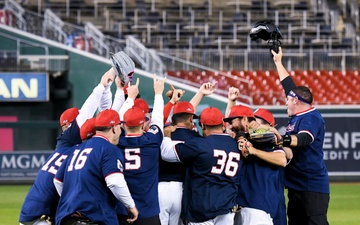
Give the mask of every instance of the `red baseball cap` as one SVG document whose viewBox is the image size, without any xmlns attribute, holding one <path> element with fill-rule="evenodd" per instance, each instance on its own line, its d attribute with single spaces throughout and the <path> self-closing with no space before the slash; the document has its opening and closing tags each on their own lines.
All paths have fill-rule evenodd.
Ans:
<svg viewBox="0 0 360 225">
<path fill-rule="evenodd" d="M 124 117 L 124 122 L 126 126 L 131 127 L 139 126 L 145 123 L 145 121 L 146 121 L 150 120 L 145 116 L 145 112 L 141 109 L 136 107 L 132 107 L 125 112 Z"/>
<path fill-rule="evenodd" d="M 96 117 L 95 123 L 95 127 L 106 127 L 113 126 L 119 124 L 120 124 L 120 118 L 118 112 L 112 109 L 108 109 L 101 111 Z"/>
<path fill-rule="evenodd" d="M 272 126 L 276 125 L 275 124 L 275 119 L 272 113 L 269 111 L 263 108 L 260 108 L 254 111 L 255 118 L 256 117 L 264 120 Z"/>
<path fill-rule="evenodd" d="M 209 108 L 205 108 L 200 115 L 200 122 L 205 125 L 218 125 L 223 124 L 223 120 L 224 116 L 223 115 L 219 109 L 214 107 L 207 107 Z"/>
<path fill-rule="evenodd" d="M 188 102 L 182 101 L 184 102 L 179 102 L 175 104 L 173 111 L 173 115 L 181 113 L 185 113 L 192 114 L 194 115 L 194 118 L 198 118 L 197 114 L 196 116 L 195 113 L 195 111 L 193 105 L 189 102 Z"/>
<path fill-rule="evenodd" d="M 254 112 L 249 107 L 242 105 L 234 105 L 230 110 L 229 116 L 222 121 L 227 122 L 229 122 L 234 119 L 240 117 L 245 117 L 243 116 L 255 118 L 254 116 Z"/>
<path fill-rule="evenodd" d="M 83 125 L 81 126 L 80 131 L 80 136 L 82 140 L 88 139 L 92 137 L 96 132 L 95 125 L 96 118 L 89 118 L 91 119 L 87 119 Z"/>
<path fill-rule="evenodd" d="M 74 107 L 72 108 L 70 108 L 66 110 L 61 114 L 60 119 L 60 125 L 61 127 L 65 125 L 66 123 L 70 123 L 74 121 L 79 113 L 79 109 Z"/>
<path fill-rule="evenodd" d="M 148 104 L 145 100 L 141 98 L 138 98 L 134 100 L 134 107 L 135 107 L 142 109 L 145 113 L 149 113 L 153 110 L 150 108 L 149 108 Z"/>
</svg>

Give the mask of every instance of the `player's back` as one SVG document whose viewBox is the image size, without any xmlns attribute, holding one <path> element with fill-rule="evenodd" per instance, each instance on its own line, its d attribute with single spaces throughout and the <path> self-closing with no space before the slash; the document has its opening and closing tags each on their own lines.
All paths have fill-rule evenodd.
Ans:
<svg viewBox="0 0 360 225">
<path fill-rule="evenodd" d="M 243 164 L 238 175 L 240 183 L 239 188 L 239 193 L 237 199 L 237 203 L 243 207 L 247 207 L 262 210 L 270 214 L 272 218 L 274 218 L 280 203 L 281 199 L 279 193 L 282 193 L 282 199 L 283 197 L 283 190 L 284 186 L 280 184 L 283 183 L 283 167 L 277 166 L 263 160 L 255 156 L 249 155 L 247 158 L 242 160 Z M 283 151 L 280 149 L 275 149 L 268 147 L 260 150 L 268 152 Z"/>
<path fill-rule="evenodd" d="M 156 215 L 160 213 L 158 198 L 158 172 L 160 147 L 163 137 L 161 130 L 156 125 L 152 125 L 149 130 L 149 131 L 140 136 L 132 136 L 120 137 L 120 139 L 118 147 L 123 151 L 125 159 L 124 168 L 124 175 L 131 193 L 139 212 L 139 218 L 148 218 Z M 119 203 L 117 205 L 117 213 L 121 215 L 127 215 L 127 211 L 123 204 Z"/>
<path fill-rule="evenodd" d="M 160 156 L 159 165 L 159 181 L 176 181 L 183 182 L 185 174 L 185 170 L 186 168 L 184 164 L 185 163 L 177 162 L 167 162 L 161 159 L 161 157 Z M 180 143 L 182 143 L 195 137 L 202 137 L 195 131 L 191 130 L 187 128 L 179 128 L 179 127 L 171 134 L 171 138 L 172 140 L 175 144 Z"/>
<path fill-rule="evenodd" d="M 56 210 L 57 204 L 59 200 L 59 196 L 57 192 L 53 183 L 53 179 L 58 169 L 61 164 L 68 156 L 72 152 L 72 148 L 66 148 L 57 149 L 49 156 L 42 167 L 38 172 L 37 176 L 25 199 L 20 212 L 20 217 L 19 221 L 32 221 L 39 218 L 41 215 L 45 215 L 50 216 L 51 219 L 54 219 Z"/>
<path fill-rule="evenodd" d="M 116 160 L 123 161 L 123 157 L 117 147 L 104 138 L 99 136 L 94 137 L 83 143 L 76 148 L 73 155 L 67 159 L 65 163 L 60 168 L 56 176 L 57 179 L 63 182 L 62 194 L 60 199 L 56 217 L 58 223 L 63 218 L 78 211 L 83 215 L 100 224 L 115 224 L 117 220 L 115 209 L 116 200 L 109 188 L 107 188 L 105 181 L 106 176 L 118 170 Z"/>
<path fill-rule="evenodd" d="M 177 152 L 181 161 L 191 163 L 189 167 L 190 171 L 190 177 L 187 176 L 184 188 L 184 199 L 187 209 L 183 216 L 191 221 L 198 222 L 205 221 L 220 215 L 228 213 L 235 205 L 235 200 L 238 190 L 238 184 L 237 173 L 239 169 L 240 154 L 238 150 L 236 141 L 227 134 L 211 135 L 205 138 L 196 138 L 182 144 L 176 145 Z"/>
</svg>

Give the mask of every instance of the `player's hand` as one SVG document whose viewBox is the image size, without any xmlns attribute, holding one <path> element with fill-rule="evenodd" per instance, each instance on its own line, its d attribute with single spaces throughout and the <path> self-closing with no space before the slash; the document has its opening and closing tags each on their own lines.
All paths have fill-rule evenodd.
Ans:
<svg viewBox="0 0 360 225">
<path fill-rule="evenodd" d="M 262 127 L 263 125 L 258 128 L 265 128 L 274 133 L 275 135 L 275 144 L 277 145 L 282 144 L 282 137 L 278 130 L 275 127 L 267 126 Z"/>
<path fill-rule="evenodd" d="M 125 84 L 121 82 L 121 80 L 117 75 L 115 78 L 115 83 L 118 91 L 119 90 L 123 90 L 123 89 L 125 85 Z"/>
<path fill-rule="evenodd" d="M 132 223 L 136 221 L 138 217 L 139 212 L 138 211 L 136 207 L 132 207 L 134 208 L 128 208 L 129 219 L 128 217 L 127 221 L 128 223 Z"/>
<path fill-rule="evenodd" d="M 159 94 L 163 95 L 162 94 L 164 90 L 164 86 L 166 78 L 162 78 L 158 79 L 156 75 L 156 74 L 153 75 L 154 91 L 155 95 Z"/>
<path fill-rule="evenodd" d="M 175 89 L 173 93 L 173 95 L 170 101 L 171 103 L 175 104 L 180 101 L 181 98 L 184 94 L 186 92 L 180 89 Z"/>
<path fill-rule="evenodd" d="M 257 122 L 255 121 L 251 121 L 249 124 L 249 129 L 257 129 L 261 128 L 261 125 Z M 265 127 L 263 127 L 267 129 L 269 127 L 267 126 Z"/>
<path fill-rule="evenodd" d="M 238 148 L 241 152 L 242 156 L 246 158 L 247 157 L 251 154 L 250 149 L 251 146 L 252 148 L 252 145 L 247 139 L 243 137 L 239 137 L 238 142 Z"/>
<path fill-rule="evenodd" d="M 212 94 L 216 89 L 216 84 L 219 82 L 215 81 L 213 83 L 209 82 L 202 84 L 199 90 L 201 94 L 203 94 L 205 96 Z"/>
<path fill-rule="evenodd" d="M 283 149 L 285 152 L 287 160 L 291 160 L 293 157 L 293 153 L 291 148 L 287 147 L 283 147 Z"/>
<path fill-rule="evenodd" d="M 116 74 L 113 68 L 111 68 L 105 73 L 104 73 L 101 79 L 100 83 L 105 87 L 109 85 L 114 81 Z"/>
<path fill-rule="evenodd" d="M 239 96 L 240 92 L 238 88 L 232 87 L 230 87 L 228 91 L 228 99 L 232 101 L 236 101 L 236 100 Z"/>
<path fill-rule="evenodd" d="M 171 137 L 171 133 L 173 133 L 176 129 L 178 127 L 171 125 L 164 127 L 164 136 L 167 137 Z"/>
<path fill-rule="evenodd" d="M 283 54 L 282 49 L 283 48 L 279 47 L 279 52 L 277 53 L 273 50 L 271 50 L 271 52 L 273 56 L 274 63 L 277 64 L 282 62 L 282 58 Z"/>
<path fill-rule="evenodd" d="M 128 97 L 128 98 L 135 99 L 139 93 L 138 87 L 139 85 L 139 78 L 137 78 L 136 81 L 137 82 L 133 85 L 132 86 L 130 82 L 129 85 L 127 89 Z"/>
<path fill-rule="evenodd" d="M 171 83 L 170 85 L 171 89 L 168 91 L 167 91 L 166 95 L 169 99 L 170 97 L 170 102 L 173 104 L 178 103 L 176 102 L 180 101 L 181 97 L 184 95 L 185 91 L 186 90 L 179 89 L 175 89 L 173 85 Z"/>
</svg>

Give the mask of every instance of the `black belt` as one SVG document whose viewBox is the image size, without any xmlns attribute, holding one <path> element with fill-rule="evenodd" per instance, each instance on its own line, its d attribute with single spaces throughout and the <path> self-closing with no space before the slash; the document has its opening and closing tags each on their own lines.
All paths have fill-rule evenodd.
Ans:
<svg viewBox="0 0 360 225">
<path fill-rule="evenodd" d="M 95 223 L 85 216 L 83 215 L 79 212 L 76 212 L 72 214 L 63 218 L 61 221 L 61 225 L 97 225 L 99 224 Z"/>
</svg>

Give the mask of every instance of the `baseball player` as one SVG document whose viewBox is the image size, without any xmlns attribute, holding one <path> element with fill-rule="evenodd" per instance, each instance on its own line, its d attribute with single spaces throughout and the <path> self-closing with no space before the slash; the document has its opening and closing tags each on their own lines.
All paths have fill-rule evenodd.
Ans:
<svg viewBox="0 0 360 225">
<path fill-rule="evenodd" d="M 126 132 L 126 136 L 121 136 L 119 141 L 118 146 L 125 156 L 124 171 L 124 175 L 139 212 L 138 220 L 133 224 L 145 225 L 149 224 L 156 225 L 160 225 L 159 213 L 158 188 L 158 163 L 160 148 L 163 138 L 163 111 L 164 103 L 162 95 L 164 88 L 164 79 L 157 79 L 154 74 L 154 107 L 152 113 L 152 118 L 149 130 L 145 133 L 143 128 L 144 124 L 147 119 L 144 111 L 136 107 L 129 108 L 123 116 L 124 125 Z M 127 210 L 124 205 L 117 203 L 117 210 L 118 218 L 120 224 L 127 224 L 128 214 Z M 131 85 L 128 90 L 128 99 L 131 98 Z M 135 85 L 132 85 L 134 89 L 136 89 Z"/>
<path fill-rule="evenodd" d="M 113 79 L 115 73 L 109 70 L 102 77 L 99 85 L 95 87 L 91 95 L 87 99 L 81 108 L 80 113 L 78 109 L 74 108 L 67 110 L 60 116 L 60 124 L 64 131 L 57 139 L 57 146 L 55 150 L 48 158 L 38 173 L 33 185 L 30 189 L 25 199 L 20 212 L 19 223 L 28 225 L 33 224 L 47 224 L 48 217 L 53 223 L 55 216 L 55 212 L 59 197 L 56 191 L 52 181 L 56 173 L 58 168 L 71 152 L 70 148 L 75 145 L 81 143 L 80 130 L 85 121 L 93 116 L 99 104 L 102 93 L 109 81 Z M 74 116 L 77 118 L 73 120 Z"/>
<path fill-rule="evenodd" d="M 68 122 L 68 127 L 58 138 L 57 136 L 57 141 L 56 148 L 71 147 L 77 144 L 81 143 L 79 131 L 80 128 L 86 120 L 93 117 L 97 109 L 100 104 L 101 98 L 105 89 L 115 78 L 115 72 L 113 68 L 111 68 L 103 75 L 99 84 L 95 87 L 90 95 L 86 100 L 80 110 L 78 115 L 77 115 L 75 120 L 71 124 Z M 59 121 L 62 122 L 64 121 Z"/>
<path fill-rule="evenodd" d="M 160 214 L 161 225 L 177 225 L 180 223 L 181 203 L 182 199 L 183 183 L 185 175 L 185 164 L 178 162 L 174 163 L 165 161 L 160 158 L 159 165 L 159 183 L 158 188 L 159 192 Z M 176 103 L 173 110 L 172 124 L 178 128 L 171 134 L 171 138 L 174 143 L 182 143 L 195 137 L 200 137 L 199 133 L 193 130 L 193 120 L 199 117 L 195 115 L 193 104 L 184 101 Z M 177 90 L 173 91 L 176 95 Z"/>
<path fill-rule="evenodd" d="M 184 182 L 183 203 L 183 209 L 182 216 L 190 225 L 199 224 L 206 224 L 210 225 L 217 224 L 233 224 L 234 214 L 232 210 L 236 205 L 235 201 L 238 190 L 238 184 L 237 175 L 239 167 L 240 158 L 240 154 L 237 148 L 237 144 L 235 140 L 227 134 L 223 133 L 224 128 L 223 121 L 223 114 L 216 108 L 210 107 L 203 110 L 200 116 L 200 121 L 202 130 L 204 137 L 194 138 L 188 141 L 174 145 L 169 138 L 165 138 L 161 151 L 161 155 L 164 160 L 171 162 L 182 162 L 186 164 L 189 171 Z"/>
<path fill-rule="evenodd" d="M 84 224 L 97 224 L 101 225 L 118 224 L 115 207 L 116 203 L 116 197 L 128 209 L 131 214 L 127 221 L 132 223 L 137 219 L 138 213 L 137 209 L 128 189 L 123 173 L 123 167 L 124 157 L 116 146 L 121 132 L 119 115 L 116 111 L 109 109 L 99 113 L 95 120 L 96 134 L 89 140 L 75 147 L 73 153 L 60 167 L 54 178 L 54 184 L 60 197 L 56 215 L 56 225 Z"/>
<path fill-rule="evenodd" d="M 319 111 L 312 106 L 313 96 L 309 88 L 302 86 L 297 86 L 289 75 L 282 63 L 282 50 L 280 47 L 278 53 L 272 51 L 273 59 L 277 69 L 281 83 L 287 97 L 286 103 L 288 116 L 291 117 L 288 124 L 285 135 L 283 135 L 283 146 L 290 147 L 293 151 L 293 157 L 290 164 L 285 168 L 285 185 L 288 190 L 288 205 L 287 212 L 289 225 L 306 224 L 328 224 L 327 217 L 327 213 L 330 197 L 330 193 L 328 173 L 323 156 L 323 149 L 325 130 L 325 123 Z"/>
<path fill-rule="evenodd" d="M 171 89 L 166 94 L 170 99 L 169 103 L 164 108 L 164 121 L 166 121 L 165 117 L 169 116 L 171 110 L 173 111 L 171 121 L 177 128 L 170 136 L 174 143 L 181 143 L 194 137 L 201 137 L 194 129 L 194 119 L 199 118 L 195 114 L 195 110 L 203 97 L 209 95 L 215 91 L 216 82 L 212 83 L 208 82 L 201 85 L 198 91 L 190 101 L 191 102 L 179 102 L 185 91 L 179 89 L 175 89 L 171 84 Z M 159 192 L 160 214 L 161 225 L 176 225 L 181 224 L 180 218 L 184 176 L 185 176 L 185 165 L 182 163 L 172 163 L 164 161 L 160 157 L 159 166 Z"/>
<path fill-rule="evenodd" d="M 284 189 L 281 183 L 283 174 L 281 168 L 286 166 L 286 159 L 284 150 L 279 147 L 275 147 L 268 145 L 263 145 L 260 147 L 255 146 L 244 137 L 238 138 L 239 148 L 245 157 L 238 176 L 240 181 L 239 192 L 237 202 L 242 208 L 236 215 L 234 225 L 253 225 L 258 224 L 273 225 L 273 219 L 277 213 L 280 204 L 284 202 Z M 249 107 L 243 106 L 233 106 L 230 111 L 229 117 L 224 119 L 225 122 L 229 122 L 234 126 L 233 120 L 241 118 L 241 122 L 236 129 L 245 133 L 245 127 L 254 128 L 267 128 L 270 124 L 274 124 L 274 118 L 270 112 L 264 109 L 260 109 L 256 111 L 258 116 L 256 117 Z M 254 118 L 257 120 L 249 123 L 247 118 Z"/>
<path fill-rule="evenodd" d="M 62 132 L 63 132 L 71 126 L 71 124 L 76 118 L 79 114 L 79 109 L 74 107 L 66 109 L 61 115 L 60 118 L 60 125 Z"/>
</svg>

